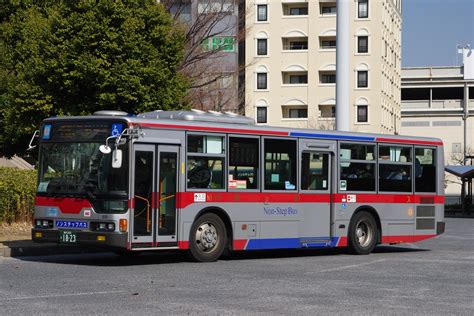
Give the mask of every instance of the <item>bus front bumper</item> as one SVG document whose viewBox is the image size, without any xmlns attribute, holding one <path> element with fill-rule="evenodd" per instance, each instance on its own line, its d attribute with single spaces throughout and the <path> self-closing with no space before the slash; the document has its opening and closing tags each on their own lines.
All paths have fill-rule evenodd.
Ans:
<svg viewBox="0 0 474 316">
<path fill-rule="evenodd" d="M 81 231 L 73 231 L 75 238 L 66 242 L 62 241 L 60 238 L 61 230 L 46 229 L 32 228 L 32 240 L 35 242 L 45 242 L 65 244 L 73 245 L 75 244 L 82 245 L 87 244 L 97 246 L 104 246 L 111 247 L 126 248 L 128 239 L 128 233 L 99 232 Z"/>
</svg>

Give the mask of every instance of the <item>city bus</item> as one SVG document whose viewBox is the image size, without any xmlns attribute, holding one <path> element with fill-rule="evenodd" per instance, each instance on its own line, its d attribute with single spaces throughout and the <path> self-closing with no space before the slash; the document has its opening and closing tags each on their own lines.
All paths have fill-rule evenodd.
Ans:
<svg viewBox="0 0 474 316">
<path fill-rule="evenodd" d="M 444 233 L 444 170 L 443 143 L 440 139 L 277 127 L 256 125 L 253 119 L 230 113 L 191 111 L 156 111 L 132 116 L 120 111 L 100 111 L 89 116 L 48 118 L 42 122 L 39 133 L 39 171 L 32 237 L 34 241 L 103 246 L 120 253 L 168 250 L 186 250 L 196 261 L 216 261 L 224 252 L 251 250 L 345 247 L 354 254 L 369 254 L 377 244 L 413 243 Z"/>
</svg>

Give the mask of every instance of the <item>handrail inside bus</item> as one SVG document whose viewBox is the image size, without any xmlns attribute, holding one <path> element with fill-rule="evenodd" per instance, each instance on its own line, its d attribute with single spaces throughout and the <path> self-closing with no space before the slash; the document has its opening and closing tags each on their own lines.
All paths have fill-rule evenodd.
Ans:
<svg viewBox="0 0 474 316">
<path fill-rule="evenodd" d="M 149 218 L 150 212 L 150 205 L 149 200 L 143 197 L 136 195 L 135 194 L 135 198 L 141 199 L 142 200 L 146 202 L 147 206 L 147 211 L 146 222 L 147 232 L 150 232 L 151 228 L 150 226 L 151 222 Z M 139 215 L 140 214 L 135 214 L 135 217 Z"/>
</svg>

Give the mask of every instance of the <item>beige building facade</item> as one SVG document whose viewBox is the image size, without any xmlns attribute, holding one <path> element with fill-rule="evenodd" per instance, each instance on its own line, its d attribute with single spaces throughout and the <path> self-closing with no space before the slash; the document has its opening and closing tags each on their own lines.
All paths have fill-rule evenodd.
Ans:
<svg viewBox="0 0 474 316">
<path fill-rule="evenodd" d="M 336 35 L 336 1 L 320 0 L 294 1 L 256 0 L 251 2 L 246 1 L 245 80 L 245 114 L 256 119 L 257 123 L 279 126 L 324 129 L 335 129 Z M 350 130 L 355 131 L 393 134 L 398 133 L 400 127 L 401 47 L 401 0 L 350 0 L 350 103 L 348 107 L 350 118 Z"/>
<path fill-rule="evenodd" d="M 465 146 L 469 155 L 474 155 L 474 60 L 469 70 L 463 66 L 453 67 L 415 67 L 402 69 L 402 113 L 401 133 L 407 135 L 436 137 L 443 140 L 445 161 L 445 165 L 459 165 L 463 160 Z M 459 195 L 461 190 L 459 179 L 446 173 L 446 195 Z M 469 159 L 468 164 L 472 163 Z"/>
</svg>

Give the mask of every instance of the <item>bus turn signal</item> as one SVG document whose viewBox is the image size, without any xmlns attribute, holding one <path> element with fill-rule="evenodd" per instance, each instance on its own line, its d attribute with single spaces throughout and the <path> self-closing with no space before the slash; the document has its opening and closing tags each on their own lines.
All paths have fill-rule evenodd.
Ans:
<svg viewBox="0 0 474 316">
<path fill-rule="evenodd" d="M 128 224 L 127 219 L 120 219 L 119 222 L 119 226 L 120 232 L 127 232 Z"/>
</svg>

